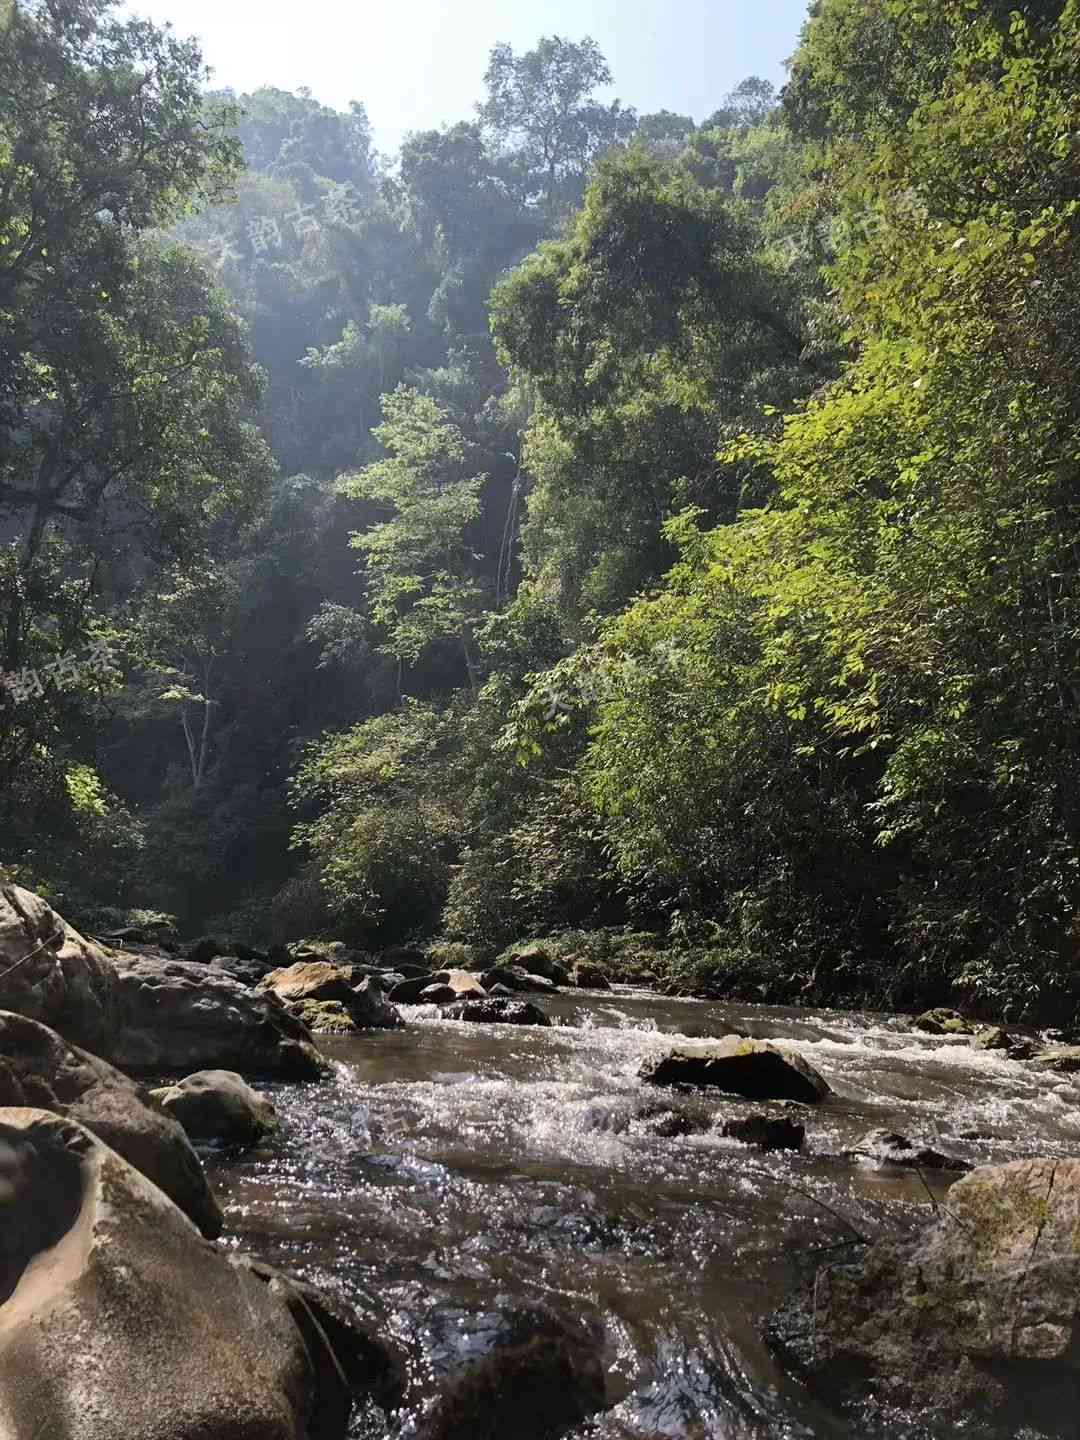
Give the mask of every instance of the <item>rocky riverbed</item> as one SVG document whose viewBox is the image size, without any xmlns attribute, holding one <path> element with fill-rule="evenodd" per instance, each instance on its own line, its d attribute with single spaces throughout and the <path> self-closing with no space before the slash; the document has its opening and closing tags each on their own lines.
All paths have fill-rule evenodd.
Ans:
<svg viewBox="0 0 1080 1440">
<path fill-rule="evenodd" d="M 9 1222 L 0 1245 L 0 1434 L 20 1440 L 46 1433 L 60 1395 L 66 1440 L 192 1440 L 212 1418 L 214 1434 L 323 1440 L 523 1440 L 555 1435 L 602 1440 L 923 1437 L 957 1433 L 1042 1436 L 1076 1433 L 1079 1082 L 1061 1046 L 1047 1060 L 1037 1037 L 991 1037 L 954 1021 L 669 999 L 626 987 L 582 988 L 514 965 L 478 978 L 388 957 L 386 986 L 366 969 L 308 956 L 285 967 L 248 959 L 244 985 L 207 961 L 93 954 L 88 1000 L 100 1047 L 117 1055 L 196 1057 L 211 1072 L 179 1084 L 175 1066 L 140 1064 L 142 1089 L 47 1028 L 79 1030 L 78 958 L 92 943 L 65 931 L 44 948 L 56 961 L 0 983 L 0 1008 L 37 1014 L 9 1019 L 0 1050 L 1 1209 Z M 142 1390 L 174 1396 L 167 1410 L 134 1424 L 135 1394 L 89 1383 L 109 1349 L 88 1340 L 122 1278 L 129 1290 L 118 1355 L 146 1372 Z M 27 1317 L 64 1315 L 87 1292 L 102 1298 L 66 1341 L 69 1363 L 48 1374 L 50 1319 L 27 1387 Z M 164 1311 L 154 1298 L 189 1246 L 201 1283 Z M 11 920 L 10 953 L 48 937 L 45 914 Z M 183 1129 L 205 1162 L 214 1207 L 192 1181 Z M 175 1396 L 198 1373 L 215 1381 L 188 1387 L 207 1402 L 188 1414 Z M 246 1347 L 261 1326 L 272 1338 L 257 1365 Z M 41 1193 L 69 1197 L 29 1221 Z M 149 1175 L 212 1236 L 204 1241 Z M 313 1037 L 298 1009 L 337 1031 Z M 108 1031 L 111 1016 L 140 1038 Z"/>
</svg>

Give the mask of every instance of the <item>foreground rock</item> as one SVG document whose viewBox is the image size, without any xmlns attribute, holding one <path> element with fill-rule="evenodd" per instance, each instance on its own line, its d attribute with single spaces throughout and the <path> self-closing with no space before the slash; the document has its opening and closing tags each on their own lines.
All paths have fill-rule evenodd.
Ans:
<svg viewBox="0 0 1080 1440">
<path fill-rule="evenodd" d="M 953 1421 L 988 1418 L 1010 1435 L 1027 1426 L 1056 1435 L 1075 1436 L 1080 1403 L 1080 1160 L 1035 1160 L 979 1169 L 957 1182 L 949 1192 L 947 1213 L 918 1237 L 878 1241 L 857 1264 L 822 1266 L 806 1293 L 774 1317 L 769 1337 L 803 1373 L 835 1400 L 866 1396 L 870 1388 L 882 1403 L 929 1408 L 949 1435 Z"/>
<path fill-rule="evenodd" d="M 152 1098 L 160 1110 L 177 1122 L 191 1141 L 202 1144 L 216 1143 L 243 1149 L 256 1144 L 277 1128 L 277 1116 L 273 1104 L 264 1096 L 254 1090 L 235 1072 L 216 1070 L 198 1072 L 171 1086 L 151 1092 Z"/>
<path fill-rule="evenodd" d="M 699 1048 L 680 1050 L 646 1060 L 639 1074 L 647 1083 L 662 1085 L 710 1086 L 751 1099 L 786 1099 L 815 1104 L 830 1094 L 829 1086 L 822 1076 L 798 1054 L 780 1049 L 769 1042 L 728 1035 L 716 1043 Z"/>
<path fill-rule="evenodd" d="M 180 1125 L 145 1103 L 135 1083 L 105 1062 L 64 1041 L 48 1027 L 18 1015 L 0 1012 L 0 1107 L 35 1107 L 80 1123 L 161 1189 L 210 1239 L 220 1234 L 224 1220 L 199 1161 Z"/>
<path fill-rule="evenodd" d="M 0 1435 L 76 1440 L 344 1440 L 352 1399 L 349 1361 L 329 1353 L 326 1326 L 312 1325 L 302 1334 L 282 1296 L 271 1284 L 200 1239 L 188 1220 L 152 1184 L 82 1127 L 37 1109 L 0 1109 Z"/>
<path fill-rule="evenodd" d="M 607 1405 L 605 1369 L 600 1341 L 586 1330 L 545 1311 L 519 1313 L 501 1343 L 446 1384 L 416 1433 L 416 1440 L 555 1440 Z"/>
<path fill-rule="evenodd" d="M 117 956 L 113 1007 L 116 1029 L 108 1057 L 124 1069 L 138 1073 L 188 1073 L 203 1069 L 229 1069 L 250 1076 L 261 1075 L 300 1080 L 320 1078 L 329 1069 L 311 1043 L 310 1032 L 273 997 L 252 991 L 206 965 L 140 956 Z"/>
<path fill-rule="evenodd" d="M 744 1144 L 753 1145 L 767 1151 L 787 1150 L 800 1151 L 805 1140 L 805 1126 L 799 1122 L 786 1117 L 755 1114 L 749 1116 L 726 1120 L 721 1123 L 720 1132 L 724 1137 L 737 1140 Z"/>
<path fill-rule="evenodd" d="M 550 1026 L 550 1018 L 532 1002 L 503 997 L 490 996 L 483 999 L 462 1000 L 445 1006 L 442 1010 L 443 1017 L 450 1020 L 469 1021 L 476 1023 Z"/>
<path fill-rule="evenodd" d="M 106 950 L 77 933 L 40 897 L 15 885 L 0 885 L 0 1008 L 43 1022 L 72 1041 L 96 1053 L 108 1054 L 109 1020 L 114 970 Z"/>
</svg>

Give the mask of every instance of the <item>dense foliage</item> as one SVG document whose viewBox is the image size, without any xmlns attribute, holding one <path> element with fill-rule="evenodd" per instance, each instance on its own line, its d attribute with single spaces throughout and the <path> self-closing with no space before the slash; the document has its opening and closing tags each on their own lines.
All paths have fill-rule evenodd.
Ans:
<svg viewBox="0 0 1080 1440">
<path fill-rule="evenodd" d="M 1080 1000 L 1078 477 L 1080 458 L 1080 4 L 1075 0 L 815 0 L 782 95 L 750 78 L 702 118 L 636 112 L 605 97 L 612 76 L 594 41 L 547 37 L 525 54 L 494 47 L 474 119 L 409 136 L 391 163 L 376 156 L 362 104 L 339 114 L 304 92 L 209 93 L 195 47 L 93 0 L 7 0 L 0 10 L 0 619 L 7 683 L 0 718 L 3 863 L 92 921 L 103 905 L 172 912 L 187 929 L 226 927 L 283 938 L 319 933 L 382 942 L 443 936 L 487 954 L 530 931 L 629 937 L 679 986 L 811 1000 L 956 1000 L 1045 1012 Z"/>
</svg>

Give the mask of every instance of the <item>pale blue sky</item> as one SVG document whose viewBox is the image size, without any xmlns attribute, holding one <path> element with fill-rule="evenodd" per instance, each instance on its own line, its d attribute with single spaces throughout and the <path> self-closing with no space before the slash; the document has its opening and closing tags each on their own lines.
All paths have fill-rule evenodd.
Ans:
<svg viewBox="0 0 1080 1440">
<path fill-rule="evenodd" d="M 531 0 L 319 0 L 129 0 L 124 8 L 200 37 L 216 83 L 244 92 L 265 83 L 292 90 L 306 84 L 319 100 L 340 109 L 352 98 L 365 103 L 380 150 L 395 150 L 405 132 L 469 117 L 480 94 L 487 55 L 493 43 L 508 41 L 516 50 L 529 49 L 542 34 L 596 38 L 615 75 L 614 95 L 643 112 L 667 108 L 702 119 L 740 79 L 755 72 L 780 84 L 807 8 L 807 0 Z"/>
</svg>

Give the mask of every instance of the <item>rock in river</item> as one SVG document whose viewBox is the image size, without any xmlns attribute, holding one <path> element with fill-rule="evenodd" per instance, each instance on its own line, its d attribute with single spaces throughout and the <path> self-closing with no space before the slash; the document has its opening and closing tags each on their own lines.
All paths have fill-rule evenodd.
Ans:
<svg viewBox="0 0 1080 1440">
<path fill-rule="evenodd" d="M 376 978 L 361 975 L 354 967 L 338 965 L 327 961 L 308 961 L 273 971 L 260 983 L 259 989 L 275 994 L 294 1015 L 305 1015 L 304 1007 L 316 1002 L 325 1003 L 335 1002 L 341 1006 L 357 1029 L 374 1029 L 397 1028 L 403 1024 L 400 1014 L 388 1000 Z"/>
<path fill-rule="evenodd" d="M 1040 1433 L 1075 1436 L 1080 1403 L 1080 1161 L 1037 1159 L 978 1169 L 957 1182 L 939 1219 L 916 1236 L 877 1241 L 856 1264 L 822 1266 L 803 1294 L 777 1314 L 770 1325 L 770 1339 L 803 1373 L 835 1400 L 865 1396 L 870 1388 L 884 1403 L 928 1408 L 953 1434 L 950 1421 L 990 1418 L 1008 1435 L 1028 1425 Z"/>
<path fill-rule="evenodd" d="M 725 1137 L 735 1139 L 745 1144 L 757 1146 L 767 1151 L 786 1150 L 801 1150 L 805 1137 L 805 1128 L 803 1124 L 790 1118 L 760 1114 L 753 1114 L 748 1116 L 722 1121 L 719 1132 Z"/>
<path fill-rule="evenodd" d="M 322 1350 L 333 1343 L 322 1324 L 302 1334 L 279 1290 L 202 1239 L 164 1194 L 82 1127 L 36 1108 L 0 1109 L 0 1436 L 78 1440 L 345 1440 L 355 1368 Z"/>
<path fill-rule="evenodd" d="M 715 1043 L 692 1049 L 683 1049 L 646 1059 L 639 1074 L 646 1082 L 659 1085 L 711 1086 L 752 1099 L 789 1099 L 806 1103 L 818 1103 L 830 1093 L 828 1084 L 820 1074 L 798 1054 L 784 1050 L 768 1042 L 729 1035 Z"/>
<path fill-rule="evenodd" d="M 117 956 L 113 1008 L 117 1030 L 107 1053 L 112 1061 L 130 1072 L 187 1073 L 206 1068 L 233 1069 L 245 1075 L 264 1075 L 292 1079 L 319 1079 L 329 1068 L 311 1044 L 310 1032 L 273 997 L 253 991 L 206 965 L 139 956 Z"/>
<path fill-rule="evenodd" d="M 480 1023 L 549 1026 L 550 1021 L 547 1015 L 532 1002 L 502 997 L 489 996 L 483 999 L 461 1000 L 443 1007 L 442 1014 L 445 1019 Z"/>
<path fill-rule="evenodd" d="M 190 1140 L 197 1143 L 219 1143 L 234 1147 L 247 1147 L 255 1144 L 278 1127 L 275 1107 L 265 1096 L 254 1090 L 235 1072 L 216 1070 L 198 1072 L 185 1078 L 176 1085 L 151 1092 L 152 1098 L 160 1109 L 179 1123 Z"/>
<path fill-rule="evenodd" d="M 0 1012 L 0 1107 L 36 1107 L 79 1122 L 156 1185 L 211 1239 L 220 1234 L 223 1219 L 199 1160 L 180 1125 L 145 1103 L 137 1086 L 112 1066 L 64 1041 L 48 1027 L 18 1015 Z"/>
</svg>

